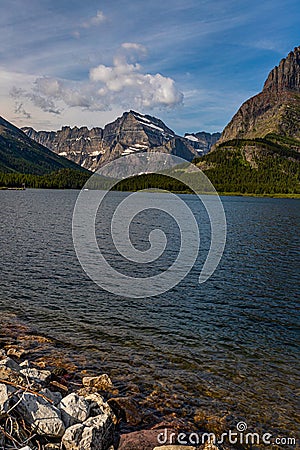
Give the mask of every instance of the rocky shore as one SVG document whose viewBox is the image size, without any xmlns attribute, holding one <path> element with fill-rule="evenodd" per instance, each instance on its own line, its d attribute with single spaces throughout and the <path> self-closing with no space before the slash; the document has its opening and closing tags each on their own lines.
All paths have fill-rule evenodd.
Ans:
<svg viewBox="0 0 300 450">
<path fill-rule="evenodd" d="M 119 397 L 108 374 L 103 373 L 80 377 L 75 373 L 70 373 L 62 367 L 49 367 L 41 362 L 29 361 L 27 351 L 19 346 L 1 344 L 0 352 L 0 450 L 16 449 L 21 450 L 117 450 L 173 450 L 218 449 L 214 445 L 207 442 L 202 446 L 178 445 L 179 423 L 161 423 L 149 428 L 122 434 L 122 425 L 141 422 L 139 408 L 131 398 Z"/>
<path fill-rule="evenodd" d="M 39 330 L 31 328 L 12 313 L 2 313 L 0 332 L 0 450 L 176 450 L 256 450 L 265 448 L 265 445 L 248 445 L 240 443 L 232 444 L 226 439 L 221 445 L 218 441 L 222 435 L 230 430 L 236 433 L 237 423 L 245 419 L 229 411 L 221 412 L 215 404 L 215 410 L 198 409 L 192 420 L 184 412 L 189 410 L 189 404 L 185 405 L 181 415 L 176 413 L 168 395 L 163 395 L 155 389 L 150 390 L 146 398 L 141 393 L 142 386 L 138 386 L 137 381 L 124 371 L 124 379 L 118 378 L 118 372 L 107 369 L 107 364 L 93 364 L 86 353 L 82 354 L 66 343 L 41 334 Z M 213 433 L 217 440 L 215 445 L 209 433 Z M 273 444 L 272 449 L 277 450 L 283 448 Z M 286 445 L 285 449 L 293 449 L 298 447 Z"/>
</svg>

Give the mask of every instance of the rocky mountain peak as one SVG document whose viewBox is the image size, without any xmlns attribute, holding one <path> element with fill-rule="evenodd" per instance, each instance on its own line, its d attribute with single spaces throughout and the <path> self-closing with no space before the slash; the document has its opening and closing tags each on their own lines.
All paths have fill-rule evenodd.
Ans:
<svg viewBox="0 0 300 450">
<path fill-rule="evenodd" d="M 264 85 L 263 92 L 268 91 L 278 92 L 279 91 L 293 91 L 300 92 L 300 46 L 294 48 L 294 50 L 289 53 L 287 57 L 282 59 L 279 64 L 270 72 L 266 81 Z"/>
<path fill-rule="evenodd" d="M 280 62 L 269 74 L 261 92 L 248 100 L 242 105 L 229 123 L 225 128 L 217 145 L 235 139 L 247 139 L 264 138 L 268 135 L 273 134 L 280 136 L 288 137 L 299 140 L 300 138 L 300 95 L 300 46 L 298 46 L 283 59 Z"/>
<path fill-rule="evenodd" d="M 203 132 L 185 135 L 185 137 L 179 136 L 161 120 L 155 117 L 131 110 L 124 113 L 114 121 L 101 128 L 73 127 L 63 126 L 59 131 L 36 131 L 29 127 L 23 128 L 24 133 L 28 136 L 61 156 L 67 157 L 83 167 L 94 171 L 103 165 L 119 157 L 144 152 L 163 152 L 177 155 L 187 160 L 191 160 L 200 154 L 207 153 L 213 144 L 220 137 L 219 133 L 212 134 Z"/>
</svg>

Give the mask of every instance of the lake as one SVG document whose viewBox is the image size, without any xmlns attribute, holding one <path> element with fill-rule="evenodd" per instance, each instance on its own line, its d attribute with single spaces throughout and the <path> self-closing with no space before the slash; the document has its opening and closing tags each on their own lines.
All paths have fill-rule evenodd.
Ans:
<svg viewBox="0 0 300 450">
<path fill-rule="evenodd" d="M 231 417 L 233 421 L 244 420 L 250 429 L 274 430 L 284 436 L 293 435 L 297 428 L 296 388 L 299 384 L 297 358 L 297 348 L 299 336 L 299 200 L 243 197 L 221 197 L 227 220 L 227 243 L 221 262 L 214 274 L 206 283 L 199 285 L 198 280 L 205 253 L 209 247 L 209 226 L 195 195 L 180 195 L 193 212 L 201 225 L 201 250 L 195 265 L 187 277 L 171 290 L 156 297 L 133 299 L 114 295 L 102 289 L 88 277 L 77 260 L 72 239 L 72 213 L 79 191 L 43 190 L 21 191 L 0 191 L 1 219 L 1 261 L 0 306 L 3 324 L 11 314 L 35 332 L 54 338 L 57 345 L 79 368 L 94 372 L 108 372 L 121 393 L 133 394 L 154 419 L 170 416 L 184 418 L 197 426 L 205 416 Z M 107 213 L 97 218 L 97 236 L 104 253 L 120 269 L 145 276 L 151 271 L 157 271 L 174 260 L 179 247 L 178 228 L 166 214 L 153 211 L 149 216 L 142 212 L 132 227 L 133 243 L 144 250 L 152 227 L 158 224 L 167 236 L 166 258 L 151 266 L 128 267 L 114 254 L 108 228 L 111 209 L 129 194 L 114 192 L 107 204 Z M 168 202 L 168 194 L 144 193 L 162 199 Z"/>
</svg>

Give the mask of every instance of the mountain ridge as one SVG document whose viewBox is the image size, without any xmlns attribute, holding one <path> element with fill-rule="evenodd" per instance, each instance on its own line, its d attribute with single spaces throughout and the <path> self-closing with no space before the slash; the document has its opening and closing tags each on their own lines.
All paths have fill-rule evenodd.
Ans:
<svg viewBox="0 0 300 450">
<path fill-rule="evenodd" d="M 221 137 L 208 154 L 198 160 L 197 164 L 210 178 L 219 192 L 232 192 L 266 194 L 275 193 L 295 194 L 300 193 L 300 47 L 295 47 L 292 52 L 270 71 L 261 92 L 243 103 L 224 130 Z"/>
<path fill-rule="evenodd" d="M 300 149 L 300 130 L 299 126 L 300 120 L 300 46 L 289 53 L 287 57 L 282 59 L 279 64 L 272 69 L 268 75 L 261 92 L 244 102 L 228 124 L 224 129 L 217 145 L 235 139 L 247 139 L 264 138 L 269 134 L 276 134 L 293 138 L 299 140 L 299 151 Z"/>
<path fill-rule="evenodd" d="M 22 127 L 23 131 L 32 138 L 61 156 L 65 156 L 84 167 L 94 171 L 98 168 L 118 157 L 144 151 L 156 151 L 174 154 L 188 160 L 208 152 L 218 133 L 212 134 L 203 132 L 195 133 L 193 140 L 178 135 L 161 120 L 155 117 L 131 110 L 124 113 L 113 122 L 106 124 L 104 128 L 96 127 L 89 129 L 85 127 L 64 127 L 57 131 L 36 131 L 30 127 Z"/>
</svg>

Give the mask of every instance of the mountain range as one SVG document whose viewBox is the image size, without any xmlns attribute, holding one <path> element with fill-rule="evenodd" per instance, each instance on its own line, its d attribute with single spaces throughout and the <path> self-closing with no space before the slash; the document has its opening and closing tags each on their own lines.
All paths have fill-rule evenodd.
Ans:
<svg viewBox="0 0 300 450">
<path fill-rule="evenodd" d="M 220 136 L 220 132 L 212 134 L 204 132 L 194 134 L 186 133 L 184 137 L 179 136 L 159 119 L 155 117 L 141 114 L 131 110 L 107 125 L 103 129 L 98 127 L 90 130 L 85 127 L 64 127 L 58 131 L 36 131 L 30 127 L 25 127 L 21 130 L 34 140 L 61 156 L 66 157 L 87 169 L 94 171 L 103 165 L 121 156 L 139 152 L 163 152 L 173 154 L 188 160 L 192 160 L 197 156 L 207 153 Z"/>
<path fill-rule="evenodd" d="M 260 93 L 246 101 L 239 109 L 222 133 L 186 133 L 184 137 L 177 135 L 158 118 L 133 111 L 126 112 L 120 117 L 103 128 L 65 127 L 58 131 L 37 131 L 29 127 L 19 129 L 0 117 L 0 173 L 20 173 L 41 175 L 64 169 L 85 172 L 86 176 L 100 167 L 121 156 L 143 152 L 163 152 L 179 156 L 187 160 L 192 161 L 207 174 L 219 192 L 260 193 L 300 193 L 300 47 L 296 47 L 269 74 Z M 76 175 L 81 184 L 84 177 Z M 4 184 L 6 181 L 2 177 L 0 181 Z M 68 172 L 69 179 L 74 176 Z"/>
</svg>

